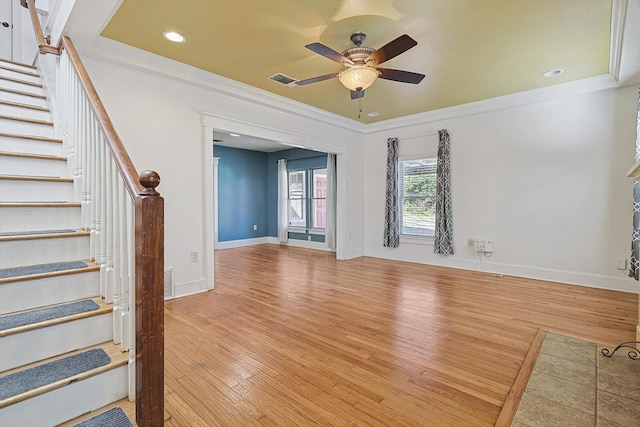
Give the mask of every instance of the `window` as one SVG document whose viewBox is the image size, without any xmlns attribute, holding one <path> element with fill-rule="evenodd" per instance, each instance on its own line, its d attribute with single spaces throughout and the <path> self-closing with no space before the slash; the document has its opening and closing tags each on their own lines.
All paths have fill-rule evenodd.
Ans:
<svg viewBox="0 0 640 427">
<path fill-rule="evenodd" d="M 306 228 L 306 181 L 305 176 L 306 174 L 304 170 L 292 171 L 288 172 L 288 184 L 289 192 L 288 196 L 289 208 L 288 210 L 289 226 Z"/>
<path fill-rule="evenodd" d="M 437 158 L 426 158 L 422 159 L 399 160 L 399 192 L 401 235 L 410 235 L 431 237 L 435 236 L 435 208 L 437 175 L 436 168 Z"/>
<path fill-rule="evenodd" d="M 317 229 L 324 229 L 326 226 L 326 206 L 327 184 L 327 171 L 326 167 L 321 169 L 312 169 L 312 201 L 311 212 L 312 216 L 311 220 L 312 228 Z"/>
</svg>

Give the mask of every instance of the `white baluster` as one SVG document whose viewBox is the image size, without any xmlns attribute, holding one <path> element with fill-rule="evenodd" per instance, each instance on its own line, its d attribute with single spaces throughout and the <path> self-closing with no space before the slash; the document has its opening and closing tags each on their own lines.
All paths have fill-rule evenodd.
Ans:
<svg viewBox="0 0 640 427">
<path fill-rule="evenodd" d="M 135 208 L 132 199 L 128 199 L 129 208 L 127 209 L 128 219 L 127 223 L 128 227 L 128 232 L 129 260 L 128 264 L 129 274 L 128 293 L 129 305 L 128 318 L 126 324 L 128 332 L 128 362 L 129 384 L 128 396 L 130 401 L 135 400 L 136 396 L 136 341 L 135 312 L 136 310 L 135 303 L 136 298 L 135 287 Z"/>
<path fill-rule="evenodd" d="M 113 237 L 113 259 L 114 283 L 113 285 L 115 289 L 113 293 L 113 344 L 119 344 L 122 342 L 122 283 L 121 279 L 122 259 L 122 253 L 120 241 L 121 228 L 125 226 L 121 213 L 123 208 L 121 193 L 122 192 L 120 176 L 114 162 L 112 183 L 113 189 L 113 207 L 112 205 L 114 230 Z"/>
<path fill-rule="evenodd" d="M 81 227 L 86 230 L 91 229 L 90 212 L 90 206 L 89 183 L 85 173 L 87 166 L 87 152 L 86 147 L 83 143 L 80 131 L 81 114 L 83 99 L 81 92 L 80 83 L 77 78 L 73 78 L 71 84 L 71 91 L 69 122 L 69 155 L 73 156 L 75 199 L 81 201 Z"/>
<path fill-rule="evenodd" d="M 105 297 L 107 303 L 113 303 L 114 299 L 115 285 L 115 278 L 113 260 L 114 238 L 116 221 L 114 217 L 114 203 L 115 198 L 114 191 L 114 181 L 115 165 L 110 150 L 106 148 L 105 153 L 106 158 L 105 197 L 105 205 L 103 223 L 105 246 L 104 273 L 106 292 Z"/>
<path fill-rule="evenodd" d="M 107 244 L 105 223 L 106 219 L 107 201 L 107 156 L 108 154 L 104 138 L 101 135 L 99 146 L 100 160 L 99 183 L 97 186 L 98 191 L 100 191 L 100 209 L 98 210 L 99 216 L 97 223 L 100 229 L 99 236 L 100 234 L 99 241 L 100 277 L 101 295 L 103 298 L 107 296 L 107 276 L 106 278 L 107 268 L 106 262 L 107 254 Z"/>
</svg>

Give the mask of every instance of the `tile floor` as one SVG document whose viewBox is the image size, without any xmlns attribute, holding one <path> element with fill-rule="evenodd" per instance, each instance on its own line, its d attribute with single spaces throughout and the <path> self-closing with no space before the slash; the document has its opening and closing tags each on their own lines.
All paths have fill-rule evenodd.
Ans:
<svg viewBox="0 0 640 427">
<path fill-rule="evenodd" d="M 568 427 L 572 426 L 623 427 L 640 426 L 640 360 L 636 361 L 627 358 L 628 349 L 620 349 L 613 358 L 604 357 L 601 353 L 603 346 L 573 338 L 548 332 L 516 414 L 512 427 L 544 427 L 555 426 Z M 612 350 L 616 347 L 604 346 Z"/>
</svg>

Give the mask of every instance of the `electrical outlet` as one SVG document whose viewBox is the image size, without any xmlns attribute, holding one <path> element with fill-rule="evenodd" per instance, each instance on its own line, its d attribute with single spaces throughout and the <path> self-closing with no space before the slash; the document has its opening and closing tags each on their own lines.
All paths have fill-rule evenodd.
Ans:
<svg viewBox="0 0 640 427">
<path fill-rule="evenodd" d="M 253 226 L 253 230 L 255 231 L 259 228 L 256 227 L 258 226 L 254 224 Z"/>
<path fill-rule="evenodd" d="M 198 253 L 197 251 L 193 251 L 192 253 L 191 251 L 191 262 L 198 262 Z"/>
<path fill-rule="evenodd" d="M 627 260 L 625 259 L 617 259 L 616 262 L 616 269 L 621 270 L 626 270 L 627 268 Z"/>
<path fill-rule="evenodd" d="M 483 253 L 493 252 L 493 243 L 491 240 L 481 239 L 476 239 L 475 242 L 475 248 L 476 252 L 485 252 Z"/>
</svg>

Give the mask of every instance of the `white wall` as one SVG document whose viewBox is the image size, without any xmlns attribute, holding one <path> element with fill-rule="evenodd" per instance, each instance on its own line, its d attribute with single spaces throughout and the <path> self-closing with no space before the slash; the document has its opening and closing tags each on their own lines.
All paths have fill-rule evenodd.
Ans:
<svg viewBox="0 0 640 427">
<path fill-rule="evenodd" d="M 633 163 L 638 87 L 629 87 L 588 93 L 517 107 L 412 125 L 371 133 L 365 137 L 364 198 L 365 255 L 539 278 L 636 292 L 636 283 L 615 267 L 616 260 L 629 258 L 632 201 L 631 196 L 632 181 L 625 175 Z M 437 139 L 436 131 L 443 128 L 449 129 L 452 146 L 452 184 L 455 256 L 433 255 L 433 246 L 403 243 L 396 249 L 382 247 L 387 137 L 399 137 L 401 146 L 425 134 L 425 146 Z M 488 238 L 494 240 L 494 252 L 490 259 L 478 255 L 466 245 L 469 238 Z"/>
<path fill-rule="evenodd" d="M 268 133 L 286 133 L 292 141 L 312 149 L 315 143 L 325 142 L 323 149 L 331 151 L 329 146 L 333 143 L 344 148 L 352 162 L 347 165 L 347 209 L 351 215 L 347 218 L 350 237 L 346 244 L 346 252 L 352 256 L 362 255 L 362 247 L 362 136 L 357 132 L 304 118 L 291 113 L 238 99 L 196 86 L 89 58 L 83 56 L 83 61 L 116 128 L 138 170 L 154 169 L 161 175 L 161 183 L 157 190 L 165 197 L 165 266 L 174 268 L 177 295 L 190 293 L 206 289 L 207 270 L 201 255 L 206 252 L 204 236 L 205 225 L 204 216 L 203 156 L 204 148 L 201 114 L 205 111 L 227 123 L 235 123 L 237 128 L 228 130 L 241 132 L 245 129 L 261 129 Z M 191 251 L 198 251 L 201 256 L 197 264 L 190 261 Z M 252 136 L 265 137 L 265 133 Z"/>
</svg>

